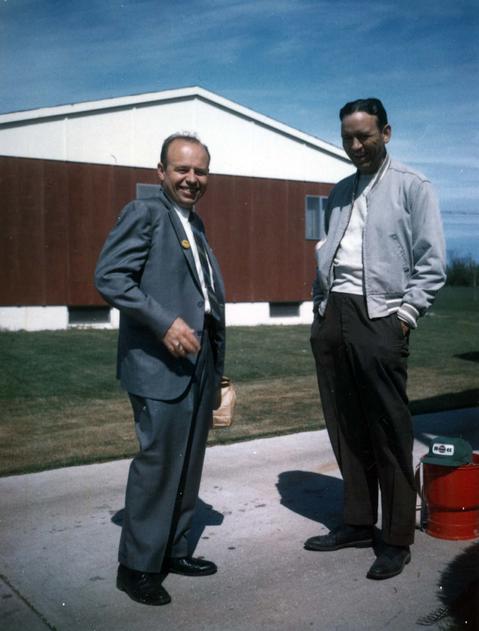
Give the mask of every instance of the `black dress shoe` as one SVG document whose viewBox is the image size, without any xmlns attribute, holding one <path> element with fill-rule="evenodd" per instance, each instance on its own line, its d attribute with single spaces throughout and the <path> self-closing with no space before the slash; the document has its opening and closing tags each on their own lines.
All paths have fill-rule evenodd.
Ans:
<svg viewBox="0 0 479 631">
<path fill-rule="evenodd" d="M 405 565 L 409 563 L 411 559 L 410 549 L 406 546 L 402 546 L 384 545 L 383 548 L 367 574 L 367 578 L 378 580 L 381 580 L 393 577 L 401 573 Z"/>
<path fill-rule="evenodd" d="M 166 572 L 189 576 L 200 576 L 211 575 L 217 572 L 217 567 L 213 562 L 202 559 L 190 557 L 183 557 L 181 558 L 170 558 L 166 560 L 165 559 L 164 568 Z"/>
<path fill-rule="evenodd" d="M 348 547 L 354 547 L 358 548 L 369 547 L 373 544 L 372 527 L 354 526 L 344 525 L 326 534 L 309 538 L 304 544 L 304 548 L 308 550 L 319 551 L 333 551 Z"/>
<path fill-rule="evenodd" d="M 119 590 L 126 592 L 131 599 L 142 604 L 158 606 L 165 605 L 172 601 L 168 593 L 161 584 L 165 575 L 157 573 L 149 573 L 137 571 L 120 564 L 118 568 L 117 580 L 116 585 Z"/>
</svg>

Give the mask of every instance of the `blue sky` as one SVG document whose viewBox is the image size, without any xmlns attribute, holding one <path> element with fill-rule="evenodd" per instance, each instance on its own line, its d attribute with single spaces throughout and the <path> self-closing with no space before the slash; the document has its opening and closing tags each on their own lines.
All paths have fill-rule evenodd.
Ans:
<svg viewBox="0 0 479 631">
<path fill-rule="evenodd" d="M 479 11 L 472 0 L 140 0 L 0 0 L 0 113 L 17 110 L 198 85 L 308 133 L 340 145 L 337 111 L 349 99 L 375 95 L 384 101 L 393 129 L 390 154 L 427 174 L 436 184 L 444 211 L 479 212 L 479 75 Z"/>
</svg>

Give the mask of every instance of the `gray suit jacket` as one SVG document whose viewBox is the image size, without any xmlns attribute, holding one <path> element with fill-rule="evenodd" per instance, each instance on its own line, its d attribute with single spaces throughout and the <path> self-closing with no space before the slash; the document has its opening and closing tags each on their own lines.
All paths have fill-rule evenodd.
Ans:
<svg viewBox="0 0 479 631">
<path fill-rule="evenodd" d="M 201 338 L 204 321 L 204 299 L 191 250 L 188 246 L 186 234 L 172 204 L 161 188 L 157 198 L 131 201 L 122 211 L 115 226 L 110 233 L 101 252 L 95 275 L 95 285 L 105 301 L 120 310 L 117 375 L 123 387 L 130 393 L 153 399 L 172 400 L 182 395 L 191 381 L 197 358 L 194 354 L 181 359 L 173 357 L 160 340 L 176 318 L 181 317 Z M 216 375 L 219 383 L 224 368 L 224 285 L 216 258 L 208 246 L 208 253 L 213 271 L 215 288 L 222 310 L 222 317 L 216 328 L 213 344 Z M 203 225 L 198 216 L 200 227 L 204 233 Z"/>
</svg>

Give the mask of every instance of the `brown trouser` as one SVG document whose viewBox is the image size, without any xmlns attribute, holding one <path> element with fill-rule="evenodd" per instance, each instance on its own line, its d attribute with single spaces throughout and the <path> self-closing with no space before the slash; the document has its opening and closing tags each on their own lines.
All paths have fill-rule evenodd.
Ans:
<svg viewBox="0 0 479 631">
<path fill-rule="evenodd" d="M 349 294 L 331 293 L 324 317 L 316 315 L 311 329 L 311 344 L 316 363 L 319 389 L 327 428 L 332 445 L 344 482 L 344 523 L 351 525 L 374 525 L 378 516 L 378 485 L 381 491 L 382 523 L 382 536 L 385 543 L 396 545 L 410 545 L 414 539 L 416 494 L 412 461 L 413 436 L 411 419 L 406 392 L 408 345 L 408 336 L 404 336 L 397 314 L 375 319 L 368 318 L 364 297 Z"/>
</svg>

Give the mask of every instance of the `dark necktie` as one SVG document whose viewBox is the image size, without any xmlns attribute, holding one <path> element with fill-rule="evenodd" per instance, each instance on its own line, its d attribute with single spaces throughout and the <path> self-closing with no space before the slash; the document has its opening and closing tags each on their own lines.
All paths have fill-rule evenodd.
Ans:
<svg viewBox="0 0 479 631">
<path fill-rule="evenodd" d="M 203 233 L 198 229 L 193 212 L 190 212 L 190 221 L 198 252 L 198 254 L 208 295 L 209 303 L 210 301 L 211 314 L 215 319 L 219 321 L 221 312 L 218 299 L 213 287 L 205 244 Z"/>
</svg>

